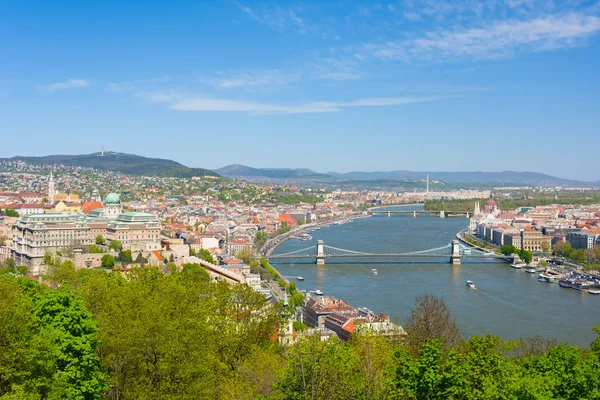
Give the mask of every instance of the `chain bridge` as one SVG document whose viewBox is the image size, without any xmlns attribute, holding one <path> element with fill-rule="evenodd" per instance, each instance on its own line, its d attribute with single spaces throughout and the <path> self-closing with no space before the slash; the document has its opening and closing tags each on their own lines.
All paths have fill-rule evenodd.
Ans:
<svg viewBox="0 0 600 400">
<path fill-rule="evenodd" d="M 461 259 L 466 257 L 496 259 L 503 259 L 507 261 L 512 261 L 512 257 L 483 251 L 462 245 L 458 240 L 454 240 L 447 245 L 440 247 L 425 250 L 397 253 L 374 253 L 357 251 L 339 248 L 325 245 L 323 240 L 318 240 L 316 246 L 314 246 L 290 252 L 279 254 L 273 254 L 268 257 L 269 260 L 300 259 L 315 259 L 317 265 L 324 265 L 327 258 L 341 258 L 345 257 L 358 258 L 371 258 L 380 257 L 403 258 L 411 258 L 430 257 L 447 258 L 451 264 L 459 265 Z"/>
</svg>

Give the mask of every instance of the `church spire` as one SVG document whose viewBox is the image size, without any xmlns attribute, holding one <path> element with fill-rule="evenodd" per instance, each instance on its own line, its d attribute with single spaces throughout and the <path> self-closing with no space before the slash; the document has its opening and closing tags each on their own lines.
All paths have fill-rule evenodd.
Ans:
<svg viewBox="0 0 600 400">
<path fill-rule="evenodd" d="M 48 200 L 50 204 L 53 204 L 54 202 L 55 190 L 55 183 L 53 177 L 53 172 L 51 169 L 51 172 L 48 184 Z"/>
</svg>

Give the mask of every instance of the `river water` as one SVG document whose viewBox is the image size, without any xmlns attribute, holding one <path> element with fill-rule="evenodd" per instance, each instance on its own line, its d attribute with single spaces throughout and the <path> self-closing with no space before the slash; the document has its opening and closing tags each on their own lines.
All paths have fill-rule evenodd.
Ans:
<svg viewBox="0 0 600 400">
<path fill-rule="evenodd" d="M 489 260 L 463 259 L 461 266 L 451 266 L 446 259 L 389 259 L 339 258 L 326 260 L 326 265 L 318 266 L 312 261 L 298 259 L 284 262 L 273 260 L 273 265 L 302 290 L 321 290 L 326 294 L 346 300 L 355 307 L 367 307 L 377 313 L 385 313 L 401 324 L 409 316 L 416 296 L 427 293 L 443 297 L 459 327 L 467 335 L 494 333 L 505 339 L 518 339 L 537 335 L 587 347 L 597 335 L 590 329 L 600 324 L 600 297 L 570 289 L 561 288 L 556 284 L 538 282 L 537 275 L 511 268 L 508 263 Z M 379 215 L 325 228 L 312 232 L 313 240 L 308 242 L 289 240 L 279 246 L 273 254 L 281 254 L 315 245 L 317 240 L 323 240 L 326 245 L 350 250 L 374 253 L 403 253 L 436 248 L 452 242 L 457 232 L 467 227 L 469 221 L 464 217 L 448 217 L 443 219 L 432 215 L 420 214 L 415 218 L 410 214 L 395 214 L 390 217 Z M 473 280 L 477 289 L 470 289 L 465 286 L 465 280 Z M 376 268 L 379 275 L 370 275 L 371 268 Z M 305 281 L 295 281 L 296 276 L 303 276 Z M 407 208 L 395 207 L 389 210 Z"/>
</svg>

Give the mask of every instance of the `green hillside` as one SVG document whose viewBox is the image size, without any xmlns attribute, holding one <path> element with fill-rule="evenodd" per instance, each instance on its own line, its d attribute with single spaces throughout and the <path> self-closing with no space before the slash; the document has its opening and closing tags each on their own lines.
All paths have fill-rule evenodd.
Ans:
<svg viewBox="0 0 600 400">
<path fill-rule="evenodd" d="M 208 176 L 219 176 L 218 174 L 210 170 L 199 168 L 190 168 L 171 160 L 154 158 L 149 158 L 131 154 L 111 152 L 107 152 L 103 155 L 100 153 L 95 153 L 84 155 L 54 155 L 38 157 L 29 157 L 17 156 L 8 160 L 22 160 L 29 163 L 41 165 L 46 164 L 62 164 L 72 166 L 76 166 L 93 168 L 101 170 L 109 170 L 131 175 L 146 176 L 175 177 L 184 178 Z"/>
</svg>

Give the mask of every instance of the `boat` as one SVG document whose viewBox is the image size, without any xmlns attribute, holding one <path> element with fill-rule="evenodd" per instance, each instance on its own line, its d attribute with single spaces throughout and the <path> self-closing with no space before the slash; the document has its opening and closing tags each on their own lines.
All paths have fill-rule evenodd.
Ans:
<svg viewBox="0 0 600 400">
<path fill-rule="evenodd" d="M 323 292 L 320 290 L 318 289 L 314 291 L 315 295 L 323 295 Z"/>
<path fill-rule="evenodd" d="M 475 284 L 470 280 L 467 280 L 465 284 L 467 287 L 475 289 L 473 288 L 475 288 Z"/>
<path fill-rule="evenodd" d="M 588 290 L 588 293 L 594 295 L 600 295 L 600 290 Z"/>
<path fill-rule="evenodd" d="M 560 287 L 565 288 L 571 288 L 571 281 L 569 280 L 560 279 L 558 283 Z"/>
<path fill-rule="evenodd" d="M 377 269 L 373 268 L 372 270 L 371 268 L 371 275 L 378 275 L 378 273 Z"/>
<path fill-rule="evenodd" d="M 512 264 L 510 265 L 511 267 L 516 269 L 520 269 L 526 266 L 527 265 L 522 263 L 518 263 L 516 264 Z"/>
<path fill-rule="evenodd" d="M 298 276 L 295 278 L 299 281 L 303 281 L 305 279 L 301 276 Z"/>
<path fill-rule="evenodd" d="M 531 267 L 529 268 L 528 269 L 527 267 L 526 272 L 532 274 L 537 272 L 537 270 L 535 268 Z"/>
</svg>

